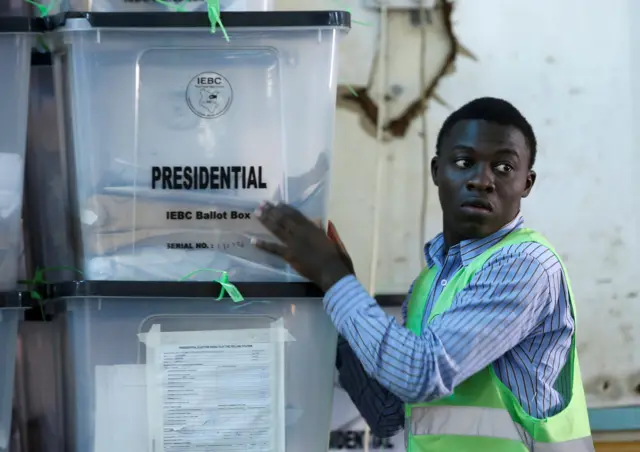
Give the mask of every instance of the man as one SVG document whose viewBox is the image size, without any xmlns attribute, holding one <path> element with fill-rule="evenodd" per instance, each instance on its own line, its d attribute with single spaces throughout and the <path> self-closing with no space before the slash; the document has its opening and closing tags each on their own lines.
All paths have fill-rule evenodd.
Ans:
<svg viewBox="0 0 640 452">
<path fill-rule="evenodd" d="M 258 247 L 280 256 L 326 292 L 323 304 L 341 336 L 337 362 L 341 383 L 377 436 L 392 436 L 404 425 L 408 452 L 490 451 L 495 452 L 581 452 L 594 451 L 575 347 L 575 312 L 568 278 L 556 252 L 539 234 L 524 228 L 520 210 L 521 199 L 528 196 L 535 182 L 536 140 L 531 126 L 515 107 L 503 100 L 483 97 L 464 105 L 445 120 L 438 137 L 431 169 L 443 212 L 443 232 L 425 245 L 426 267 L 414 282 L 403 311 L 406 325 L 400 326 L 375 303 L 355 277 L 346 254 L 327 237 L 324 231 L 289 206 L 264 204 L 258 212 L 260 220 L 283 244 L 256 242 Z"/>
</svg>

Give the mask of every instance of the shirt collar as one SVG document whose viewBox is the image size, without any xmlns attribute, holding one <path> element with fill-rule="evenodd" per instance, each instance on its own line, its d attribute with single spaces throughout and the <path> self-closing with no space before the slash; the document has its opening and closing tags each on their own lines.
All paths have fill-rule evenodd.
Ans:
<svg viewBox="0 0 640 452">
<path fill-rule="evenodd" d="M 457 244 L 450 248 L 449 254 L 460 254 L 462 265 L 466 265 L 489 248 L 494 245 L 511 232 L 522 227 L 524 220 L 521 214 L 519 213 L 514 219 L 496 232 L 484 238 L 465 240 Z M 434 265 L 438 267 L 442 267 L 446 256 L 444 251 L 445 247 L 443 234 L 440 233 L 427 243 L 424 247 L 425 256 L 428 268 Z"/>
</svg>

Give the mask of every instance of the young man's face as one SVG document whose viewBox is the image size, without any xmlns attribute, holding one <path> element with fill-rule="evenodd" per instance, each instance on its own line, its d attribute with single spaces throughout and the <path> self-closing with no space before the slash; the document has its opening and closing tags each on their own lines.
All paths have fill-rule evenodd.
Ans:
<svg viewBox="0 0 640 452">
<path fill-rule="evenodd" d="M 485 237 L 497 231 L 514 218 L 520 210 L 520 200 L 528 195 L 535 181 L 535 173 L 529 169 L 530 157 L 530 150 L 524 135 L 516 128 L 480 120 L 467 120 L 456 123 L 444 138 L 438 156 L 434 157 L 431 164 L 432 175 L 439 190 L 439 196 L 442 209 L 445 241 L 451 246 L 462 240 Z"/>
</svg>

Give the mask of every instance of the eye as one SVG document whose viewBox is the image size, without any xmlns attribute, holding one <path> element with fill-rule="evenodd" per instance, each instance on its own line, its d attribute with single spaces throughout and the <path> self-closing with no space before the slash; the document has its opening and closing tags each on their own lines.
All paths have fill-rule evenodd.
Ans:
<svg viewBox="0 0 640 452">
<path fill-rule="evenodd" d="M 501 164 L 496 165 L 496 169 L 500 172 L 507 173 L 512 172 L 514 168 L 510 165 L 505 163 L 501 163 Z"/>
<path fill-rule="evenodd" d="M 471 165 L 471 161 L 468 159 L 464 158 L 460 158 L 455 160 L 455 164 L 460 168 L 461 168 L 465 169 L 470 167 Z"/>
</svg>

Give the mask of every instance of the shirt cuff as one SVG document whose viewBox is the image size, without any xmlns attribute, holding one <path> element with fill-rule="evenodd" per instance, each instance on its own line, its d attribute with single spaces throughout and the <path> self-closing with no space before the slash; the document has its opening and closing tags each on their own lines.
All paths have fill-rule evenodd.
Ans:
<svg viewBox="0 0 640 452">
<path fill-rule="evenodd" d="M 373 302 L 375 302 L 354 275 L 347 275 L 341 279 L 326 292 L 323 301 L 324 306 L 338 332 L 344 336 L 347 330 L 346 322 L 358 311 L 368 307 Z"/>
</svg>

